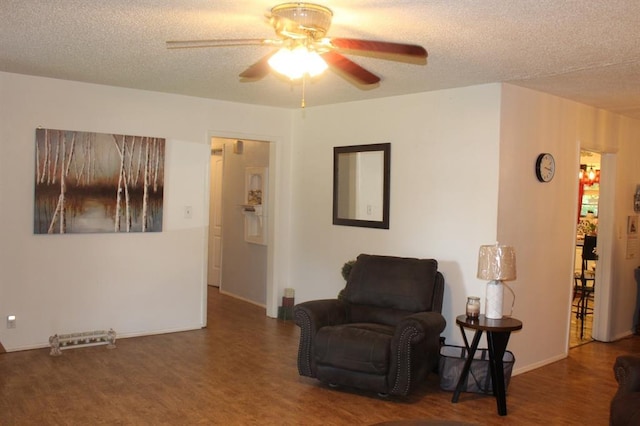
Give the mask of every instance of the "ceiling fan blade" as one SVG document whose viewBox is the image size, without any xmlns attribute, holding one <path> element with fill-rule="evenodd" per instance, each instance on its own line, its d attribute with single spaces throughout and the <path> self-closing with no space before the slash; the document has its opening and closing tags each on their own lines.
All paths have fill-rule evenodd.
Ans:
<svg viewBox="0 0 640 426">
<path fill-rule="evenodd" d="M 379 82 L 380 78 L 344 56 L 334 51 L 327 51 L 320 56 L 331 66 L 343 72 L 348 76 L 354 79 L 359 83 L 367 85 L 375 84 Z"/>
<path fill-rule="evenodd" d="M 247 45 L 257 45 L 274 44 L 278 41 L 265 39 L 216 39 L 212 40 L 194 40 L 172 41 L 167 41 L 165 46 L 169 49 L 203 48 L 216 47 L 242 46 Z"/>
<path fill-rule="evenodd" d="M 257 80 L 265 77 L 271 70 L 268 61 L 275 52 L 275 51 L 266 55 L 242 72 L 239 76 L 244 79 Z"/>
<path fill-rule="evenodd" d="M 371 52 L 409 56 L 424 59 L 427 57 L 427 51 L 422 46 L 410 44 L 388 42 L 369 40 L 365 40 L 345 38 L 331 38 L 330 41 L 333 46 L 339 49 L 367 52 Z"/>
</svg>

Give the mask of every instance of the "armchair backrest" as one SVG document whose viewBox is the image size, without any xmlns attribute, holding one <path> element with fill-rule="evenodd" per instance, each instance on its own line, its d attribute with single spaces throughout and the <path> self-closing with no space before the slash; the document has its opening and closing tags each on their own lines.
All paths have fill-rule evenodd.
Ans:
<svg viewBox="0 0 640 426">
<path fill-rule="evenodd" d="M 427 311 L 441 312 L 444 289 L 444 280 L 441 274 L 437 271 L 438 263 L 433 259 L 423 259 L 361 254 L 357 259 L 350 273 L 345 290 L 344 298 L 348 305 L 350 321 L 355 322 L 375 322 L 394 325 L 407 315 L 413 313 Z"/>
</svg>

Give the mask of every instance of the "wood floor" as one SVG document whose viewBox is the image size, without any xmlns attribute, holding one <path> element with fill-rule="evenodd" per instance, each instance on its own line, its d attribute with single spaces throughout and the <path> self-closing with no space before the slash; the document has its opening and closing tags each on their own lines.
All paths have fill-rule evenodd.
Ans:
<svg viewBox="0 0 640 426">
<path fill-rule="evenodd" d="M 459 403 L 451 404 L 451 393 L 439 390 L 437 376 L 433 375 L 409 398 L 382 398 L 369 393 L 331 389 L 312 379 L 300 377 L 297 372 L 296 359 L 299 330 L 292 322 L 267 318 L 263 309 L 218 293 L 215 289 L 210 289 L 208 328 L 196 331 L 117 340 L 117 349 L 109 350 L 102 346 L 66 350 L 61 357 L 51 357 L 45 349 L 0 354 L 0 425 L 193 425 L 368 425 L 386 421 L 408 419 L 437 419 L 483 425 L 607 425 L 609 402 L 617 387 L 611 368 L 617 354 L 640 351 L 640 336 L 634 336 L 615 343 L 592 343 L 571 349 L 569 358 L 512 378 L 507 397 L 508 417 L 498 417 L 494 398 L 473 394 L 463 394 Z"/>
</svg>

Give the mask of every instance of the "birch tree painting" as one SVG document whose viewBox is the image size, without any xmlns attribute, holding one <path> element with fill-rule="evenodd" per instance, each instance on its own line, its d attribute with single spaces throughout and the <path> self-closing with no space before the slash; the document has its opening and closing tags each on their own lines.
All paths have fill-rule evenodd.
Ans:
<svg viewBox="0 0 640 426">
<path fill-rule="evenodd" d="M 162 232 L 164 164 L 165 139 L 159 138 L 46 129 L 36 129 L 34 230 L 35 234 L 93 233 L 100 232 Z"/>
</svg>

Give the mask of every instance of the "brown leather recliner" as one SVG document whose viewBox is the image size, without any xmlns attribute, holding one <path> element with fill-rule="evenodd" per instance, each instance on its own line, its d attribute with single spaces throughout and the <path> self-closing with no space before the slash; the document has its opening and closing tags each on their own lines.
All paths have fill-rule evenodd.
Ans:
<svg viewBox="0 0 640 426">
<path fill-rule="evenodd" d="M 300 375 L 316 378 L 325 383 L 375 391 L 382 395 L 406 395 L 437 366 L 439 357 L 440 335 L 447 323 L 441 313 L 444 290 L 444 278 L 437 268 L 437 261 L 433 259 L 420 259 L 360 254 L 351 271 L 341 300 L 335 299 L 308 301 L 295 306 L 294 315 L 296 323 L 301 329 L 298 357 L 298 368 Z"/>
<path fill-rule="evenodd" d="M 619 387 L 611 402 L 610 413 L 610 426 L 635 426 L 640 425 L 640 355 L 635 355 L 622 355 L 617 358 L 614 367 L 614 373 Z"/>
</svg>

